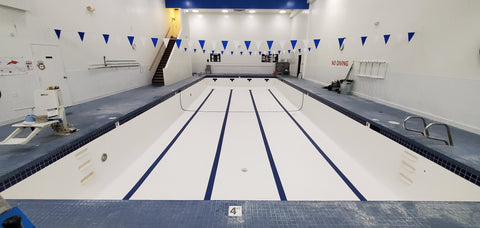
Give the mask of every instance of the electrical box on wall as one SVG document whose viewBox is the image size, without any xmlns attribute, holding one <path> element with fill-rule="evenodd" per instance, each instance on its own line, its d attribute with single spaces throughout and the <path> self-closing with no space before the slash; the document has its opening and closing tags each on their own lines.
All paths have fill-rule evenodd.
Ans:
<svg viewBox="0 0 480 228">
<path fill-rule="evenodd" d="M 214 53 L 210 54 L 210 62 L 221 62 L 221 54 L 217 53 Z"/>
</svg>

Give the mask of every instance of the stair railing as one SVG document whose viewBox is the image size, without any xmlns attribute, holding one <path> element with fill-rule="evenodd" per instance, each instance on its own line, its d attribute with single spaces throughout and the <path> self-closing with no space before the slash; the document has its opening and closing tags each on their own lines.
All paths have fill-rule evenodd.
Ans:
<svg viewBox="0 0 480 228">
<path fill-rule="evenodd" d="M 157 61 L 160 55 L 161 56 L 162 56 L 166 49 L 166 47 L 162 39 L 161 44 L 161 45 L 155 57 L 152 62 L 151 67 L 150 65 L 149 71 L 152 71 L 153 67 L 154 69 L 155 64 Z M 169 35 L 171 28 L 170 26 L 164 38 L 169 38 Z"/>
</svg>

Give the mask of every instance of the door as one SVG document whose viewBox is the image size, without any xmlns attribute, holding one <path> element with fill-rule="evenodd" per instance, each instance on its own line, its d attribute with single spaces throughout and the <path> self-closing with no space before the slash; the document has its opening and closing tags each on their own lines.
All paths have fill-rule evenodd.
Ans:
<svg viewBox="0 0 480 228">
<path fill-rule="evenodd" d="M 52 86 L 59 86 L 61 90 L 62 96 L 62 102 L 64 106 L 72 105 L 72 100 L 66 77 L 64 65 L 60 50 L 58 46 L 52 45 L 32 45 L 32 53 L 35 67 L 34 67 L 39 83 L 41 89 L 46 89 Z"/>
<path fill-rule="evenodd" d="M 297 74 L 297 78 L 298 78 L 301 71 L 301 62 L 302 58 L 301 57 L 303 56 L 299 55 L 298 56 Z"/>
</svg>

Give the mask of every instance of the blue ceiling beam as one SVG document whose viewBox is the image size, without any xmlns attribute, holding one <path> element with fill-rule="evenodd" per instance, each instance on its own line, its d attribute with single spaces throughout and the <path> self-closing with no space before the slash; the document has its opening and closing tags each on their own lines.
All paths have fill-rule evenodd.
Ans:
<svg viewBox="0 0 480 228">
<path fill-rule="evenodd" d="M 306 0 L 165 0 L 166 8 L 198 9 L 308 9 L 309 5 Z"/>
</svg>

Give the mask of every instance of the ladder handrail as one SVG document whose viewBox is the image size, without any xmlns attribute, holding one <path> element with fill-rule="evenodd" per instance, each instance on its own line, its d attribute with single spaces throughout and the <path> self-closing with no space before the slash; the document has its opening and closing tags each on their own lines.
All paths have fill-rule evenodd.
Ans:
<svg viewBox="0 0 480 228">
<path fill-rule="evenodd" d="M 424 135 L 424 131 L 417 130 L 408 128 L 406 126 L 406 122 L 411 119 L 421 119 L 423 123 L 424 128 L 424 130 L 427 125 L 426 122 L 424 118 L 420 116 L 408 116 L 408 117 L 404 119 L 403 124 L 402 124 L 404 129 L 408 131 L 411 131 L 420 133 Z"/>
<path fill-rule="evenodd" d="M 450 130 L 448 125 L 444 124 L 445 123 L 434 122 L 432 123 L 431 123 L 427 126 L 425 128 L 423 133 L 427 138 L 436 140 L 444 142 L 446 145 L 453 146 L 453 142 Z M 435 125 L 439 125 L 444 126 L 446 127 L 449 141 L 448 142 L 445 140 L 433 137 L 430 136 L 429 133 L 428 129 L 432 126 L 434 126 Z"/>
</svg>

